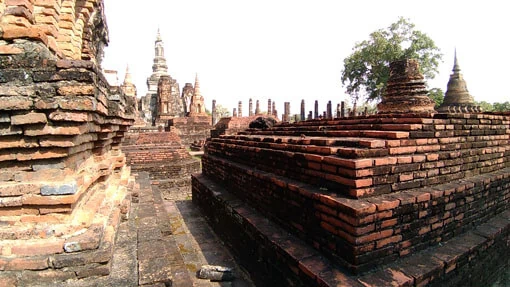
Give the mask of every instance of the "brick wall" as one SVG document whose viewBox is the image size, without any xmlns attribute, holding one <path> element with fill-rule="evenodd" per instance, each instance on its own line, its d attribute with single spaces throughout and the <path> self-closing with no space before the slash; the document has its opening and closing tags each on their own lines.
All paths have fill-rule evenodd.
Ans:
<svg viewBox="0 0 510 287">
<path fill-rule="evenodd" d="M 184 117 L 174 118 L 168 121 L 170 129 L 178 135 L 185 146 L 189 146 L 191 144 L 195 142 L 204 141 L 210 136 L 211 122 L 211 116 L 192 116 L 190 117 Z"/>
<path fill-rule="evenodd" d="M 175 132 L 155 132 L 139 133 L 131 132 L 125 138 L 122 145 L 122 149 L 126 156 L 128 165 L 135 171 L 148 171 L 153 184 L 158 184 L 161 188 L 164 199 L 183 199 L 188 198 L 191 194 L 191 173 L 200 172 L 200 161 L 191 157 L 188 152 L 181 143 L 180 138 Z"/>
<path fill-rule="evenodd" d="M 508 116 L 485 114 L 373 116 L 331 121 L 309 121 L 292 124 L 281 124 L 267 130 L 248 130 L 242 134 L 213 138 L 206 143 L 206 153 L 202 158 L 203 174 L 229 190 L 270 218 L 280 223 L 332 259 L 355 272 L 362 272 L 446 240 L 464 232 L 506 210 L 510 205 L 510 122 Z"/>
<path fill-rule="evenodd" d="M 236 135 L 212 139 L 207 145 L 209 154 L 221 156 L 228 152 L 230 160 L 249 165 L 253 167 L 290 178 L 314 184 L 320 187 L 331 188 L 350 196 L 359 198 L 437 184 L 449 180 L 460 179 L 493 171 L 510 166 L 509 117 L 485 114 L 472 114 L 470 115 L 438 115 L 434 118 L 380 118 L 376 116 L 366 118 L 335 121 L 312 121 L 300 122 L 294 126 L 284 125 L 274 129 L 255 131 L 248 135 Z"/>
<path fill-rule="evenodd" d="M 128 105 L 129 101 L 119 88 L 109 86 L 101 72 L 99 62 L 102 47 L 107 41 L 107 31 L 102 10 L 102 1 L 8 0 L 0 4 L 2 39 L 0 46 L 0 221 L 7 223 L 0 226 L 0 268 L 3 278 L 10 278 L 22 285 L 108 274 L 118 224 L 121 217 L 126 217 L 129 204 L 128 188 L 133 186 L 130 170 L 125 164 L 125 157 L 119 148 L 122 137 L 133 122 L 132 107 Z"/>
</svg>

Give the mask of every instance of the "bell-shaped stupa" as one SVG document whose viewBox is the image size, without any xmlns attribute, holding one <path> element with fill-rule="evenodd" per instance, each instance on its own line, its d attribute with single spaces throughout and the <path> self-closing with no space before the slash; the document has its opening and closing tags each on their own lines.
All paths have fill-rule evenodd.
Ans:
<svg viewBox="0 0 510 287">
<path fill-rule="evenodd" d="M 437 110 L 440 112 L 450 112 L 454 113 L 461 112 L 479 112 L 480 108 L 476 106 L 473 97 L 469 93 L 467 86 L 462 74 L 460 72 L 460 67 L 458 63 L 457 56 L 455 51 L 453 72 L 450 76 L 447 86 L 447 90 L 445 94 L 444 101 Z"/>
</svg>

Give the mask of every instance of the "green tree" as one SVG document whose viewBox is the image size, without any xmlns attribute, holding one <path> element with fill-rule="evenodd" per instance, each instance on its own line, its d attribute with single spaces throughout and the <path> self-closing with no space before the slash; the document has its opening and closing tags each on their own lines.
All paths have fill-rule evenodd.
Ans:
<svg viewBox="0 0 510 287">
<path fill-rule="evenodd" d="M 391 24 L 388 28 L 378 30 L 370 34 L 369 39 L 356 44 L 351 55 L 344 59 L 344 66 L 341 79 L 343 85 L 346 85 L 346 91 L 353 100 L 353 106 L 355 107 L 358 100 L 364 98 L 369 101 L 380 99 L 389 77 L 389 63 L 393 61 L 408 58 L 413 58 L 419 61 L 421 71 L 427 79 L 433 79 L 438 72 L 438 65 L 442 58 L 439 48 L 435 45 L 434 41 L 425 34 L 413 28 L 416 26 L 407 19 L 400 17 L 396 23 Z"/>
<path fill-rule="evenodd" d="M 490 112 L 494 110 L 494 109 L 493 105 L 485 101 L 480 101 L 482 102 L 475 102 L 476 104 L 477 105 L 481 107 L 482 111 L 486 112 Z"/>
<path fill-rule="evenodd" d="M 444 92 L 439 88 L 433 88 L 429 90 L 428 95 L 431 99 L 433 99 L 435 103 L 435 107 L 438 107 L 443 103 L 444 99 Z"/>
<path fill-rule="evenodd" d="M 493 103 L 493 111 L 502 112 L 506 111 L 510 111 L 510 102 L 507 101 L 502 103 L 497 102 Z"/>
<path fill-rule="evenodd" d="M 217 106 L 216 104 L 216 114 L 218 119 L 225 117 L 229 117 L 230 115 L 230 114 L 229 110 L 225 107 L 222 107 L 224 106 L 218 104 Z"/>
</svg>

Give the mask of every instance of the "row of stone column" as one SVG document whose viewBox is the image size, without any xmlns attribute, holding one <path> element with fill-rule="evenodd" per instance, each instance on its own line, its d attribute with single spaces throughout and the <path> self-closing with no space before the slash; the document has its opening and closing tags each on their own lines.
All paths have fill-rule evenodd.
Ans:
<svg viewBox="0 0 510 287">
<path fill-rule="evenodd" d="M 333 112 L 333 106 L 330 100 L 328 101 L 326 110 L 319 114 L 319 104 L 316 99 L 314 106 L 314 111 L 309 111 L 308 115 L 305 114 L 305 101 L 301 100 L 301 111 L 299 117 L 296 114 L 293 121 L 300 121 L 316 119 L 325 119 L 342 118 L 355 116 L 368 115 L 368 109 L 366 108 L 360 112 L 354 113 L 350 108 L 346 109 L 343 101 L 337 105 L 335 112 Z M 252 99 L 249 99 L 249 103 L 248 116 L 252 116 L 261 114 L 259 99 L 256 102 L 255 110 L 253 110 L 253 103 Z M 291 122 L 290 102 L 284 102 L 284 112 L 281 120 L 284 122 Z M 278 114 L 275 108 L 275 102 L 270 99 L 268 101 L 268 115 L 272 115 L 277 118 Z M 242 101 L 238 101 L 238 108 L 233 108 L 232 117 L 243 117 L 242 110 L 243 110 Z M 216 100 L 212 100 L 212 125 L 216 124 L 219 119 L 218 118 L 216 110 Z"/>
</svg>

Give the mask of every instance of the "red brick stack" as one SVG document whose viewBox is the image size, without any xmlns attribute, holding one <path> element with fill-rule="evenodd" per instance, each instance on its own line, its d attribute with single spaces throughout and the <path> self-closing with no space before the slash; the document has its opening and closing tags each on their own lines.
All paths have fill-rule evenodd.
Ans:
<svg viewBox="0 0 510 287">
<path fill-rule="evenodd" d="M 99 50 L 107 41 L 101 1 L 65 1 L 5 1 L 1 24 L 5 42 L 0 45 L 0 267 L 2 274 L 0 282 L 14 282 L 20 285 L 108 274 L 116 231 L 122 212 L 126 212 L 129 202 L 127 194 L 130 172 L 119 146 L 124 133 L 133 122 L 133 116 L 126 105 L 126 97 L 119 89 L 111 88 L 103 76 L 97 62 Z M 87 38 L 87 31 L 94 31 L 96 38 Z M 95 22 L 89 20 L 94 11 L 97 18 Z M 93 47 L 87 47 L 86 42 L 93 43 Z"/>
<path fill-rule="evenodd" d="M 135 171 L 146 171 L 150 173 L 150 177 L 153 182 L 158 184 L 162 190 L 164 197 L 175 199 L 185 199 L 191 195 L 191 174 L 200 171 L 200 162 L 192 157 L 182 144 L 179 135 L 173 132 L 137 132 L 134 128 L 125 138 L 122 145 L 122 149 L 126 156 L 128 165 Z M 176 189 L 173 187 L 180 187 Z"/>
</svg>

